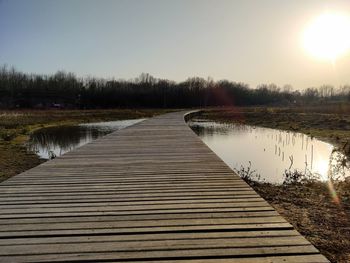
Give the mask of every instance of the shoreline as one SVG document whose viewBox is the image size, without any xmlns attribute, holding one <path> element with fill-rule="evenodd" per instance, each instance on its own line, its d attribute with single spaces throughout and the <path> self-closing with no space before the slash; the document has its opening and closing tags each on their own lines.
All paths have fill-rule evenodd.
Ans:
<svg viewBox="0 0 350 263">
<path fill-rule="evenodd" d="M 350 179 L 341 182 L 333 182 L 304 181 L 278 185 L 253 181 L 248 178 L 244 178 L 247 183 L 260 195 L 268 202 L 291 224 L 332 262 L 350 262 Z M 311 112 L 305 113 L 299 113 L 289 110 L 285 113 L 286 108 L 269 108 L 276 112 L 268 112 L 267 108 L 258 108 L 254 108 L 214 109 L 204 110 L 194 117 L 196 118 L 229 123 L 237 123 L 303 133 L 329 143 L 342 150 L 346 155 L 349 161 L 350 151 L 345 147 L 349 147 L 347 143 L 350 138 L 350 130 L 334 130 L 335 122 L 339 121 L 343 126 L 350 124 L 350 116 L 345 114 L 341 116 L 337 114 L 321 114 L 322 121 L 318 120 L 320 114 Z M 313 118 L 316 120 L 317 125 L 305 125 L 305 122 Z"/>
<path fill-rule="evenodd" d="M 244 108 L 222 109 L 204 109 L 195 116 L 198 117 L 214 121 L 231 122 L 263 127 L 303 133 L 310 136 L 331 144 L 340 150 L 350 159 L 350 107 L 342 112 L 333 114 L 329 113 L 316 112 L 312 112 L 312 108 L 305 112 L 296 111 L 296 108 L 260 107 L 242 107 Z M 318 118 L 320 120 L 313 121 Z"/>
<path fill-rule="evenodd" d="M 39 129 L 44 128 L 65 125 L 76 125 L 82 123 L 131 119 L 152 117 L 156 115 L 168 112 L 174 110 L 164 109 L 114 109 L 110 110 L 105 110 L 0 110 L 0 140 L 0 182 L 4 181 L 11 177 L 34 167 L 46 161 L 34 153 L 27 150 L 25 144 L 28 140 L 31 133 Z"/>
</svg>

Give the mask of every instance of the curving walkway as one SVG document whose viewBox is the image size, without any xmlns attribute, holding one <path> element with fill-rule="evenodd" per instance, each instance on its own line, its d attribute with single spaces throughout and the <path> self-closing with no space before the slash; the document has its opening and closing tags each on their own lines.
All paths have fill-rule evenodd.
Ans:
<svg viewBox="0 0 350 263">
<path fill-rule="evenodd" d="M 222 262 L 329 262 L 265 201 L 258 195 L 201 141 L 184 122 L 184 111 L 159 116 L 111 134 L 37 167 L 16 176 L 0 184 L 0 262 L 134 262 L 147 261 L 168 263 L 173 262 Z"/>
</svg>

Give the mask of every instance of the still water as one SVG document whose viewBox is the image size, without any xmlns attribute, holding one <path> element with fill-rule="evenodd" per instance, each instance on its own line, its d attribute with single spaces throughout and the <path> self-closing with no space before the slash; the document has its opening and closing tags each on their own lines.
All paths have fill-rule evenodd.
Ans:
<svg viewBox="0 0 350 263">
<path fill-rule="evenodd" d="M 300 133 L 260 127 L 238 124 L 220 123 L 196 120 L 188 122 L 191 127 L 208 147 L 212 149 L 224 162 L 241 175 L 245 173 L 249 172 L 251 177 L 256 180 L 279 184 L 284 182 L 286 172 L 298 172 L 318 180 L 327 180 L 331 175 L 333 179 L 342 179 L 350 175 L 350 170 L 340 164 L 348 163 L 344 155 L 335 151 L 333 145 L 316 139 L 304 134 Z"/>
<path fill-rule="evenodd" d="M 45 128 L 38 130 L 31 135 L 27 145 L 28 149 L 38 154 L 41 158 L 48 159 L 61 155 L 74 149 L 90 142 L 98 138 L 114 131 L 119 130 L 142 121 L 145 119 L 131 119 L 133 120 L 128 120 L 104 122 L 83 124 L 72 126 L 61 126 Z"/>
</svg>

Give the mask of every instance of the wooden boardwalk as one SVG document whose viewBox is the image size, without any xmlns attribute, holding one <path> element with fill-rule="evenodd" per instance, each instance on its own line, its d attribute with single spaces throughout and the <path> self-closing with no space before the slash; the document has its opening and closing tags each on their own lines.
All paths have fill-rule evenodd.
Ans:
<svg viewBox="0 0 350 263">
<path fill-rule="evenodd" d="M 168 263 L 173 262 L 209 263 L 246 262 L 328 262 L 318 251 L 242 180 L 198 138 L 184 122 L 184 112 L 162 115 L 113 133 L 46 163 L 16 176 L 0 184 L 0 262 L 143 262 L 147 261 Z"/>
</svg>

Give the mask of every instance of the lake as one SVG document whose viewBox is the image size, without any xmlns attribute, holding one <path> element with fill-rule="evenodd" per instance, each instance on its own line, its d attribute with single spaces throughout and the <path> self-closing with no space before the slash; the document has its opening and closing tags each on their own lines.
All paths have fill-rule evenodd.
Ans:
<svg viewBox="0 0 350 263">
<path fill-rule="evenodd" d="M 89 123 L 72 126 L 57 126 L 40 129 L 31 134 L 30 138 L 27 144 L 27 148 L 31 151 L 35 152 L 40 158 L 47 159 L 54 158 L 92 141 L 100 137 L 108 134 L 114 131 L 122 129 L 142 121 L 145 119 L 131 119 L 129 120 L 111 121 L 107 122 Z"/>
<path fill-rule="evenodd" d="M 342 180 L 346 177 L 350 176 L 350 172 L 348 168 L 342 166 L 341 163 L 348 163 L 345 157 L 342 153 L 335 151 L 333 145 L 301 133 L 232 123 L 221 123 L 202 120 L 195 120 L 187 122 L 190 126 L 208 147 L 212 149 L 224 162 L 240 175 L 248 175 L 255 180 L 279 184 L 284 182 L 286 173 L 292 174 L 296 172 L 304 174 L 309 178 L 325 181 L 330 177 Z"/>
</svg>

